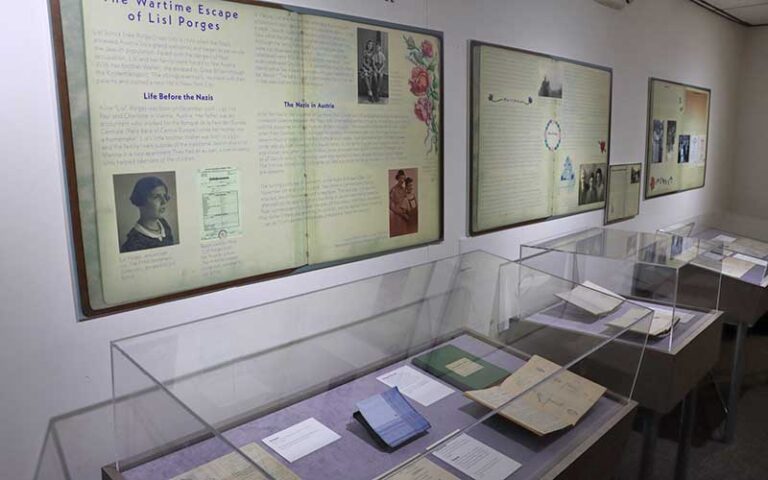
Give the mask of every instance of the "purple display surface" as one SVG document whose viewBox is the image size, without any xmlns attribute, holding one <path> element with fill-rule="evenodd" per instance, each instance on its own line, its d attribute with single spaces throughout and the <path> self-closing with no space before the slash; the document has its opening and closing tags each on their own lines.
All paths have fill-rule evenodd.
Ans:
<svg viewBox="0 0 768 480">
<path fill-rule="evenodd" d="M 239 448 L 255 441 L 304 480 L 355 480 L 372 479 L 394 468 L 453 432 L 466 429 L 490 411 L 464 397 L 459 390 L 426 408 L 413 401 L 413 406 L 431 422 L 432 429 L 425 435 L 390 453 L 381 450 L 352 417 L 357 401 L 389 389 L 375 378 L 410 362 L 410 358 L 232 429 L 224 433 L 225 437 Z M 508 478 L 513 479 L 538 479 L 576 449 L 598 439 L 596 432 L 621 420 L 629 411 L 624 403 L 605 394 L 582 419 L 576 427 L 543 437 L 538 436 L 499 417 L 493 417 L 464 432 L 521 463 L 522 467 Z M 211 438 L 143 464 L 122 473 L 126 480 L 151 480 L 172 478 L 231 452 L 219 439 Z M 292 463 L 287 462 L 263 444 L 262 439 L 311 417 L 341 435 L 341 439 Z M 462 335 L 448 342 L 511 372 L 522 366 L 525 360 L 469 335 Z M 469 478 L 430 454 L 430 459 L 461 479 Z"/>
<path fill-rule="evenodd" d="M 755 266 L 748 271 L 738 279 L 745 282 L 762 287 L 764 279 L 763 276 L 766 270 L 759 266 Z M 732 237 L 739 237 L 739 235 L 713 228 L 709 228 L 698 233 L 695 237 L 704 240 L 711 240 L 720 235 L 724 235 Z M 764 260 L 768 260 L 767 256 Z"/>
<path fill-rule="evenodd" d="M 650 309 L 654 304 L 633 299 L 620 305 L 616 311 L 598 318 L 586 311 L 562 301 L 528 317 L 524 320 L 548 327 L 563 329 L 596 336 L 610 337 L 620 332 L 617 328 L 607 325 L 608 322 L 618 318 L 636 306 L 642 306 Z M 692 335 L 699 330 L 695 328 L 703 319 L 708 318 L 707 314 L 700 312 L 677 307 L 675 311 L 693 316 L 688 322 L 678 322 L 674 327 L 670 346 L 670 339 L 669 335 L 648 338 L 647 347 L 665 351 L 674 350 L 679 346 L 684 345 Z M 628 331 L 620 336 L 619 341 L 637 343 L 640 348 L 645 342 L 645 335 Z M 671 307 L 663 306 L 663 308 L 671 310 Z"/>
</svg>

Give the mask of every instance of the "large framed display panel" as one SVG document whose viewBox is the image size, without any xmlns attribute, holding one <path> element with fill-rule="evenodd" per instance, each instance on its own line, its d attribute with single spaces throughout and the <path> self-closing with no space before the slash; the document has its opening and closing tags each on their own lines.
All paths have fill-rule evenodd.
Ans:
<svg viewBox="0 0 768 480">
<path fill-rule="evenodd" d="M 653 198 L 661 196 L 704 187 L 705 183 L 707 155 L 709 142 L 709 117 L 711 101 L 711 89 L 655 78 L 649 78 L 648 124 L 647 133 L 645 199 Z"/>
<path fill-rule="evenodd" d="M 559 368 L 549 355 L 504 344 L 501 340 L 519 326 L 505 321 L 512 312 L 532 314 L 547 308 L 555 322 L 584 321 L 569 310 L 551 311 L 560 294 L 573 286 L 567 281 L 516 264 L 506 269 L 503 281 L 499 269 L 509 261 L 483 252 L 471 252 L 279 301 L 111 342 L 117 463 L 103 468 L 104 479 L 151 480 L 229 478 L 331 479 L 417 478 L 410 469 L 419 468 L 439 472 L 434 478 L 470 480 L 471 462 L 477 453 L 487 454 L 498 472 L 495 478 L 524 479 L 580 478 L 609 479 L 628 435 L 636 403 L 629 399 L 643 351 L 583 362 L 630 332 L 621 328 L 598 332 L 559 356 Z M 363 410 L 363 402 L 389 393 L 396 385 L 406 401 L 430 427 L 396 447 L 384 448 L 354 412 Z M 591 373 L 611 366 L 625 373 L 619 382 L 596 385 Z M 521 410 L 487 406 L 481 392 L 489 388 L 508 405 L 519 405 Z M 626 302 L 621 309 L 638 309 L 638 322 L 648 321 L 652 311 Z M 561 330 L 543 325 L 539 330 L 556 343 Z"/>
<path fill-rule="evenodd" d="M 553 218 L 600 209 L 605 206 L 607 171 L 610 155 L 612 69 L 539 53 L 476 41 L 470 41 L 471 100 L 470 105 L 470 137 L 469 234 L 476 235 Z"/>
<path fill-rule="evenodd" d="M 61 115 L 81 308 L 88 318 L 323 266 L 438 242 L 443 238 L 443 137 L 442 36 L 440 32 L 276 4 L 247 1 L 146 2 L 142 0 L 51 0 Z"/>
<path fill-rule="evenodd" d="M 609 165 L 608 172 L 607 193 L 604 225 L 616 223 L 630 219 L 639 214 L 642 167 L 641 163 L 631 164 Z"/>
</svg>

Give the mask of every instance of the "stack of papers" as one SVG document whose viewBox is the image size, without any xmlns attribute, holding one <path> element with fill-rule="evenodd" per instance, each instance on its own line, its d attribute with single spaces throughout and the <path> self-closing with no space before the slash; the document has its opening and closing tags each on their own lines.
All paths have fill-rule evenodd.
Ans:
<svg viewBox="0 0 768 480">
<path fill-rule="evenodd" d="M 568 292 L 557 294 L 555 295 L 568 303 L 597 316 L 604 315 L 614 311 L 622 304 L 625 298 L 607 289 L 589 281 L 585 281 Z"/>
<path fill-rule="evenodd" d="M 483 390 L 465 392 L 465 396 L 491 409 L 499 409 L 499 415 L 539 435 L 544 435 L 575 425 L 606 391 L 604 387 L 566 370 L 556 373 L 562 367 L 539 356 L 533 356 L 526 364 L 517 370 L 498 386 Z M 537 386 L 521 395 L 533 385 Z"/>
<path fill-rule="evenodd" d="M 380 445 L 388 449 L 393 449 L 426 432 L 431 426 L 427 420 L 411 406 L 396 387 L 379 394 L 375 395 L 357 403 L 358 411 L 353 414 L 354 418 L 359 421 Z"/>
</svg>

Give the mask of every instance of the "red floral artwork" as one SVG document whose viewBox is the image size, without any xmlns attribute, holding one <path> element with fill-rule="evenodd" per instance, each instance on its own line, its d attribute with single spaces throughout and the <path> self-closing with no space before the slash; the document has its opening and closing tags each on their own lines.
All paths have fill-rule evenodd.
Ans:
<svg viewBox="0 0 768 480">
<path fill-rule="evenodd" d="M 429 57 L 430 59 L 433 55 L 433 47 L 432 43 L 427 40 L 424 40 L 421 45 L 421 50 L 424 57 Z"/>
<path fill-rule="evenodd" d="M 429 152 L 438 151 L 440 144 L 439 109 L 440 101 L 439 66 L 435 58 L 434 45 L 428 40 L 423 40 L 419 46 L 411 36 L 403 36 L 407 49 L 407 57 L 414 66 L 411 71 L 411 77 L 408 81 L 411 93 L 418 98 L 414 106 L 414 115 L 428 127 L 424 142 L 429 145 Z"/>
<path fill-rule="evenodd" d="M 430 80 L 428 71 L 422 67 L 418 66 L 412 68 L 411 74 L 411 78 L 409 81 L 411 91 L 414 95 L 419 96 L 425 95 L 430 85 Z"/>
<path fill-rule="evenodd" d="M 414 112 L 417 117 L 418 118 L 425 123 L 429 124 L 432 117 L 432 111 L 433 105 L 431 101 L 426 97 L 420 97 L 414 107 Z"/>
</svg>

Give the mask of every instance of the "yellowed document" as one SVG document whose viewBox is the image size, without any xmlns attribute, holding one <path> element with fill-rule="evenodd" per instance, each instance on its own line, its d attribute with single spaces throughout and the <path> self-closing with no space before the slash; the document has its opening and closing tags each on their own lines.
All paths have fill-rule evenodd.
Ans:
<svg viewBox="0 0 768 480">
<path fill-rule="evenodd" d="M 555 374 L 561 367 L 539 356 L 533 356 L 529 361 L 506 379 L 501 385 L 487 389 L 464 392 L 465 396 L 489 408 L 496 409 L 501 408 L 498 414 L 539 435 L 544 435 L 575 425 L 607 390 L 598 384 L 565 370 Z M 520 396 L 521 393 L 545 379 L 547 380 Z"/>
<path fill-rule="evenodd" d="M 756 265 L 755 263 L 733 256 L 729 257 L 724 257 L 722 264 L 722 272 L 723 274 L 731 277 L 740 278 Z"/>
<path fill-rule="evenodd" d="M 426 458 L 421 459 L 407 466 L 384 478 L 387 480 L 458 480 L 458 478 Z"/>
<path fill-rule="evenodd" d="M 636 308 L 629 311 L 620 317 L 607 323 L 607 325 L 623 329 L 628 328 L 630 331 L 643 334 L 647 333 L 652 336 L 659 336 L 669 332 L 672 327 L 681 317 L 675 316 L 673 323 L 672 311 L 662 310 L 655 311 L 651 314 L 648 310 Z M 646 320 L 640 321 L 646 315 Z"/>
<path fill-rule="evenodd" d="M 265 476 L 235 451 L 185 473 L 173 478 L 172 480 L 268 480 Z M 274 458 L 269 453 L 256 443 L 251 443 L 241 448 L 255 463 L 259 465 L 273 478 L 277 480 L 299 480 L 301 479 L 288 468 Z"/>
<path fill-rule="evenodd" d="M 624 298 L 613 292 L 591 282 L 587 281 L 566 292 L 555 295 L 565 301 L 594 315 L 603 315 L 612 312 L 623 303 Z"/>
<path fill-rule="evenodd" d="M 738 252 L 762 258 L 768 257 L 768 243 L 742 237 L 739 238 L 729 245 L 729 247 Z"/>
</svg>

